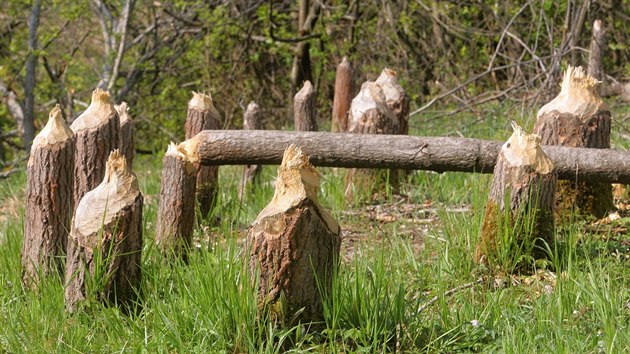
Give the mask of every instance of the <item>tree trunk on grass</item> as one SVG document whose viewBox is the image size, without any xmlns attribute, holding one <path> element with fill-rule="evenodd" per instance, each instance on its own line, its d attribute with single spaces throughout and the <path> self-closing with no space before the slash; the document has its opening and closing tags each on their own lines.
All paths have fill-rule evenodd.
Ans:
<svg viewBox="0 0 630 354">
<path fill-rule="evenodd" d="M 93 91 L 91 105 L 72 123 L 71 128 L 75 134 L 76 142 L 74 169 L 74 175 L 75 181 L 73 199 L 73 206 L 76 207 L 83 196 L 89 191 L 95 188 L 103 179 L 105 172 L 107 159 L 110 153 L 118 147 L 120 126 L 119 117 L 110 100 L 109 92 L 97 89 Z"/>
<path fill-rule="evenodd" d="M 115 108 L 119 116 L 120 120 L 120 130 L 119 149 L 126 159 L 129 166 L 132 167 L 135 154 L 133 134 L 134 125 L 132 120 L 128 113 L 128 107 L 126 102 L 122 102 L 120 105 L 116 105 Z"/>
<path fill-rule="evenodd" d="M 260 173 L 262 172 L 262 165 L 246 165 L 244 167 L 243 174 L 238 193 L 239 197 L 239 200 L 243 201 L 244 196 L 250 186 L 257 182 L 260 177 Z M 262 130 L 262 125 L 259 106 L 254 102 L 250 102 L 244 115 L 244 130 Z"/>
<path fill-rule="evenodd" d="M 294 123 L 295 131 L 317 131 L 317 127 L 315 107 L 315 93 L 312 85 L 310 81 L 305 81 L 302 89 L 295 95 L 293 103 L 294 107 Z"/>
<path fill-rule="evenodd" d="M 195 201 L 197 166 L 197 160 L 195 141 L 194 139 L 178 145 L 171 143 L 163 159 L 163 165 L 161 181 L 159 207 L 158 208 L 156 241 L 163 253 L 173 253 L 177 256 L 181 256 L 183 260 L 187 260 L 187 254 L 192 242 L 192 237 L 195 220 Z M 191 146 L 186 145 L 192 142 Z"/>
<path fill-rule="evenodd" d="M 220 115 L 215 107 L 211 96 L 200 93 L 193 93 L 193 97 L 188 104 L 188 113 L 185 127 L 186 135 L 186 139 L 191 139 L 202 130 L 219 129 L 220 119 Z M 207 218 L 209 213 L 213 208 L 216 202 L 218 187 L 218 166 L 201 166 L 198 171 L 197 178 L 197 186 L 196 197 L 201 215 L 202 220 Z"/>
<path fill-rule="evenodd" d="M 66 282 L 65 299 L 67 311 L 74 312 L 81 301 L 88 299 L 94 299 L 111 304 L 123 305 L 123 310 L 127 311 L 136 299 L 139 290 L 141 277 L 142 219 L 143 197 L 139 190 L 137 178 L 127 165 L 124 157 L 116 150 L 110 154 L 106 167 L 106 172 L 102 183 L 85 195 L 78 204 L 68 244 L 68 254 L 66 268 Z"/>
<path fill-rule="evenodd" d="M 319 321 L 323 320 L 322 292 L 324 297 L 332 292 L 332 277 L 339 258 L 341 229 L 332 216 L 318 203 L 317 196 L 320 187 L 319 174 L 308 161 L 308 157 L 298 148 L 291 144 L 286 150 L 279 170 L 275 194 L 272 200 L 258 216 L 250 228 L 248 234 L 248 243 L 251 247 L 249 264 L 252 277 L 259 273 L 258 304 L 259 313 L 268 312 L 272 320 L 284 323 Z"/>
<path fill-rule="evenodd" d="M 361 90 L 352 102 L 349 114 L 349 132 L 356 134 L 398 134 L 401 128 L 400 122 L 393 111 L 387 105 L 386 98 L 381 86 L 374 82 L 367 81 L 363 84 Z M 371 199 L 384 197 L 386 188 L 391 188 L 391 193 L 398 193 L 398 174 L 396 170 L 358 169 L 351 169 L 346 176 L 346 188 L 345 195 L 348 200 L 355 200 L 360 202 L 367 198 Z"/>
<path fill-rule="evenodd" d="M 65 252 L 72 211 L 73 172 L 75 140 L 73 135 L 63 118 L 58 104 L 50 113 L 48 123 L 34 139 L 27 167 L 27 199 L 25 208 L 24 239 L 22 254 L 23 282 L 25 286 L 35 287 L 39 282 L 39 276 L 45 276 L 56 273 L 62 274 L 63 264 L 62 260 Z"/>
<path fill-rule="evenodd" d="M 332 132 L 346 132 L 348 129 L 348 113 L 352 99 L 353 83 L 353 69 L 351 64 L 345 56 L 344 56 L 341 63 L 338 65 L 336 73 L 333 106 L 332 110 L 333 114 L 332 121 Z"/>
<path fill-rule="evenodd" d="M 597 81 L 584 73 L 581 67 L 574 68 L 570 66 L 564 76 L 561 92 L 556 98 L 540 109 L 534 131 L 541 136 L 543 144 L 602 149 L 610 147 L 611 120 L 610 112 L 595 90 Z M 556 213 L 563 218 L 567 217 L 572 209 L 577 208 L 582 215 L 600 218 L 605 216 L 614 209 L 611 184 L 607 183 L 597 183 L 587 182 L 576 178 L 572 180 L 559 182 L 556 203 Z"/>
<path fill-rule="evenodd" d="M 480 238 L 475 257 L 476 262 L 488 263 L 494 270 L 495 266 L 503 267 L 512 265 L 517 269 L 526 265 L 519 258 L 523 256 L 539 259 L 547 257 L 547 248 L 554 250 L 554 228 L 553 209 L 554 195 L 557 178 L 552 161 L 545 155 L 540 146 L 540 138 L 534 134 L 529 135 L 513 122 L 514 133 L 502 148 L 498 156 L 489 199 L 487 203 Z M 501 270 L 510 272 L 515 269 L 510 268 Z"/>
</svg>

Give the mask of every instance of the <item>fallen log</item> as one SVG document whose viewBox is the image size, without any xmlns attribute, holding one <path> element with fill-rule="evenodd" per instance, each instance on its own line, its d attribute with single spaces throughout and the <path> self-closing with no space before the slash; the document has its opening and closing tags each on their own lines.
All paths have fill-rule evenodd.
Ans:
<svg viewBox="0 0 630 354">
<path fill-rule="evenodd" d="M 356 168 L 393 168 L 438 171 L 492 173 L 502 142 L 469 138 L 449 137 L 426 137 L 414 136 L 310 132 L 219 130 L 207 130 L 199 133 L 194 139 L 198 139 L 198 150 L 200 161 L 204 165 L 280 164 L 284 150 L 291 144 L 298 146 L 309 156 L 309 160 L 314 166 Z M 622 183 L 630 184 L 630 152 L 613 149 L 595 149 L 554 146 L 543 146 L 543 151 L 551 158 L 560 179 Z"/>
</svg>

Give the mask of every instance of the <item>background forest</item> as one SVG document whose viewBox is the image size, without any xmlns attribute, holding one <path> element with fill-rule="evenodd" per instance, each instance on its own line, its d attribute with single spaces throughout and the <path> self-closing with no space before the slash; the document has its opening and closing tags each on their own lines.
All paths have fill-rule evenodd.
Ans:
<svg viewBox="0 0 630 354">
<path fill-rule="evenodd" d="M 187 99 L 192 91 L 211 92 L 226 128 L 241 128 L 243 110 L 252 99 L 262 107 L 265 129 L 288 129 L 292 123 L 291 99 L 304 80 L 311 80 L 316 88 L 319 124 L 327 130 L 331 114 L 335 67 L 347 55 L 355 67 L 355 91 L 363 81 L 375 78 L 385 66 L 395 70 L 412 100 L 410 126 L 422 130 L 424 114 L 448 106 L 450 115 L 466 109 L 481 115 L 478 106 L 484 102 L 523 102 L 533 108 L 541 105 L 548 94 L 555 94 L 562 69 L 568 64 L 586 65 L 593 20 L 602 18 L 608 39 L 604 55 L 604 70 L 610 83 L 630 77 L 630 3 L 626 0 L 592 1 L 389 1 L 325 0 L 277 1 L 257 0 L 205 1 L 85 0 L 75 1 L 7 0 L 0 5 L 0 88 L 4 104 L 0 105 L 0 163 L 6 171 L 25 157 L 22 150 L 42 127 L 51 108 L 58 102 L 69 122 L 87 107 L 92 90 L 97 86 L 108 89 L 116 102 L 128 101 L 136 126 L 137 149 L 143 152 L 163 151 L 169 140 L 182 141 Z"/>
</svg>

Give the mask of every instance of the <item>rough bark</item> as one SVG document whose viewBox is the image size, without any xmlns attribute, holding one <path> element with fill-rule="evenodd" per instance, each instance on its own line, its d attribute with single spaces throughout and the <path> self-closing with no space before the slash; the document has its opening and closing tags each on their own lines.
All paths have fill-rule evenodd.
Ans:
<svg viewBox="0 0 630 354">
<path fill-rule="evenodd" d="M 110 100 L 110 94 L 97 88 L 93 93 L 90 105 L 72 124 L 71 128 L 75 134 L 76 142 L 74 169 L 75 180 L 73 198 L 73 206 L 76 207 L 83 196 L 100 184 L 105 173 L 107 156 L 118 147 L 119 139 L 119 117 Z"/>
<path fill-rule="evenodd" d="M 214 129 L 219 129 L 220 115 L 215 107 L 211 96 L 200 93 L 193 93 L 193 97 L 188 105 L 188 113 L 185 125 L 186 139 L 191 139 L 198 133 L 203 130 Z M 217 191 L 218 187 L 218 166 L 201 166 L 198 171 L 197 178 L 197 186 L 196 197 L 201 216 L 203 219 L 207 218 L 209 213 L 213 208 L 216 202 Z"/>
<path fill-rule="evenodd" d="M 294 144 L 301 147 L 305 153 L 309 155 L 311 163 L 317 166 L 355 168 L 389 168 L 423 170 L 439 172 L 463 172 L 492 173 L 502 143 L 497 141 L 454 137 L 433 137 L 382 135 L 371 135 L 313 132 L 219 130 L 221 131 L 203 131 L 197 135 L 200 162 L 207 165 L 280 164 L 284 147 Z M 630 152 L 613 149 L 600 149 L 574 148 L 558 146 L 542 146 L 545 153 L 552 159 L 560 179 L 621 183 L 630 184 Z"/>
<path fill-rule="evenodd" d="M 66 279 L 65 300 L 67 311 L 75 312 L 80 302 L 86 299 L 102 301 L 107 304 L 123 305 L 122 309 L 126 312 L 137 298 L 141 277 L 142 221 L 143 197 L 139 190 L 137 178 L 127 165 L 124 157 L 116 150 L 109 155 L 105 177 L 101 183 L 82 198 L 77 208 L 68 243 L 68 253 L 66 265 Z"/>
<path fill-rule="evenodd" d="M 24 134 L 23 138 L 25 150 L 29 152 L 35 133 L 35 128 L 34 124 L 35 114 L 35 89 L 37 77 L 36 72 L 38 61 L 38 46 L 37 35 L 39 24 L 41 8 L 41 0 L 34 0 L 31 13 L 28 24 L 29 29 L 28 44 L 29 53 L 24 64 L 26 73 L 24 79 L 24 118 L 23 122 Z"/>
<path fill-rule="evenodd" d="M 599 81 L 604 81 L 604 75 L 602 61 L 602 57 L 606 47 L 605 31 L 603 27 L 602 20 L 598 19 L 593 22 L 592 31 L 592 37 L 590 47 L 590 52 L 588 66 L 588 75 Z"/>
<path fill-rule="evenodd" d="M 120 105 L 116 105 L 115 108 L 119 116 L 120 122 L 119 145 L 119 149 L 126 159 L 130 167 L 134 166 L 133 165 L 133 160 L 135 156 L 135 149 L 134 144 L 133 133 L 134 125 L 132 120 L 128 113 L 128 107 L 126 102 L 122 102 Z"/>
<path fill-rule="evenodd" d="M 385 95 L 381 86 L 374 82 L 367 81 L 363 84 L 360 93 L 352 100 L 349 116 L 349 132 L 355 134 L 399 134 L 401 129 L 400 122 L 394 112 L 388 107 Z M 346 176 L 346 188 L 345 195 L 348 200 L 362 201 L 366 198 L 382 198 L 388 186 L 394 194 L 398 191 L 398 170 L 351 169 Z"/>
<path fill-rule="evenodd" d="M 294 126 L 296 131 L 317 131 L 317 127 L 315 105 L 315 92 L 310 81 L 305 81 L 302 89 L 295 95 L 293 103 L 294 107 Z"/>
<path fill-rule="evenodd" d="M 332 217 L 318 202 L 317 195 L 320 185 L 318 173 L 308 161 L 308 157 L 298 148 L 292 145 L 287 148 L 278 175 L 275 194 L 272 200 L 258 216 L 250 228 L 248 234 L 248 243 L 251 247 L 250 256 L 250 270 L 252 278 L 259 274 L 258 287 L 258 306 L 260 313 L 268 312 L 273 320 L 282 322 L 297 321 L 307 322 L 323 320 L 322 291 L 324 296 L 332 292 L 332 276 L 339 258 L 341 228 Z"/>
<path fill-rule="evenodd" d="M 73 173 L 75 140 L 72 132 L 68 127 L 63 118 L 58 104 L 50 113 L 48 123 L 34 139 L 27 167 L 27 196 L 25 208 L 24 233 L 24 240 L 22 252 L 23 282 L 25 286 L 36 286 L 39 282 L 40 275 L 44 277 L 50 274 L 61 274 L 63 265 L 62 258 L 65 252 L 72 211 Z"/>
<path fill-rule="evenodd" d="M 246 165 L 244 167 L 243 174 L 239 188 L 238 194 L 241 201 L 243 200 L 244 196 L 247 192 L 247 189 L 252 185 L 257 182 L 260 177 L 260 173 L 262 172 L 262 165 Z M 250 102 L 244 115 L 244 130 L 262 130 L 262 124 L 260 116 L 260 107 L 254 102 Z"/>
<path fill-rule="evenodd" d="M 403 88 L 398 82 L 397 77 L 397 73 L 393 70 L 385 68 L 375 82 L 380 86 L 384 93 L 387 105 L 396 116 L 399 122 L 399 129 L 398 133 L 406 135 L 408 134 L 408 121 L 409 115 L 410 99 Z"/>
<path fill-rule="evenodd" d="M 195 219 L 195 201 L 197 166 L 196 146 L 188 146 L 184 143 L 177 145 L 171 143 L 163 159 L 160 193 L 157 222 L 156 242 L 164 253 L 172 254 L 186 260 L 188 251 L 190 247 Z M 194 143 L 194 139 L 187 141 Z"/>
<path fill-rule="evenodd" d="M 540 136 L 526 134 L 520 127 L 513 123 L 514 133 L 502 147 L 495 166 L 492 186 L 483 221 L 479 244 L 477 246 L 475 258 L 477 262 L 490 264 L 491 268 L 511 264 L 517 269 L 527 265 L 527 259 L 520 261 L 518 258 L 524 255 L 539 259 L 547 257 L 547 248 L 554 250 L 554 224 L 553 213 L 554 195 L 557 178 L 552 162 L 543 152 L 540 145 Z M 509 272 L 515 269 L 501 269 Z"/>
<path fill-rule="evenodd" d="M 337 66 L 336 74 L 333 105 L 332 130 L 334 132 L 346 132 L 348 128 L 348 114 L 352 98 L 353 84 L 353 69 L 351 64 L 345 56 L 344 56 L 341 63 Z"/>
<path fill-rule="evenodd" d="M 611 116 L 607 108 L 595 90 L 597 81 L 584 73 L 581 67 L 575 68 L 569 67 L 564 78 L 561 91 L 558 96 L 539 111 L 534 130 L 542 139 L 542 144 L 601 149 L 610 148 Z M 559 182 L 556 204 L 556 211 L 559 216 L 565 218 L 576 207 L 582 215 L 589 215 L 599 218 L 606 216 L 608 212 L 615 209 L 613 201 L 611 184 L 605 183 L 590 183 L 575 177 L 573 180 Z"/>
</svg>

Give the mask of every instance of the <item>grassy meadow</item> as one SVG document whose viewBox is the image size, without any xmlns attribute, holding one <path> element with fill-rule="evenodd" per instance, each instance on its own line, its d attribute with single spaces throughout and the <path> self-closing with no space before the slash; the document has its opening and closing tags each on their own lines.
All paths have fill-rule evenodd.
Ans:
<svg viewBox="0 0 630 354">
<path fill-rule="evenodd" d="M 134 167 L 145 199 L 142 296 L 133 315 L 125 315 L 115 307 L 89 302 L 76 315 L 64 312 L 62 279 L 48 279 L 37 292 L 22 288 L 20 256 L 22 242 L 25 175 L 21 173 L 0 181 L 0 352 L 17 353 L 61 352 L 65 353 L 112 352 L 218 352 L 239 353 L 314 352 L 318 353 L 395 352 L 606 353 L 630 352 L 630 220 L 627 216 L 609 224 L 579 221 L 557 227 L 558 246 L 548 264 L 543 264 L 532 274 L 510 275 L 491 271 L 472 262 L 491 181 L 490 174 L 413 172 L 403 186 L 402 196 L 390 194 L 386 200 L 354 207 L 344 200 L 343 170 L 322 168 L 321 201 L 343 226 L 341 264 L 333 281 L 334 291 L 325 301 L 325 323 L 320 331 L 309 330 L 309 326 L 275 327 L 256 315 L 255 286 L 248 277 L 243 239 L 248 226 L 272 197 L 276 166 L 265 166 L 262 184 L 241 203 L 236 194 L 242 170 L 240 166 L 221 167 L 220 203 L 213 218 L 220 222 L 197 226 L 195 233 L 196 248 L 187 264 L 170 263 L 155 249 L 154 238 L 162 156 L 139 156 Z M 449 115 L 447 111 L 425 113 L 412 119 L 411 130 L 413 135 L 448 135 L 505 140 L 511 133 L 509 121 L 516 120 L 530 132 L 535 114 L 526 108 L 509 104 L 480 107 L 478 114 Z M 613 148 L 629 148 L 630 105 L 613 104 Z"/>
</svg>

